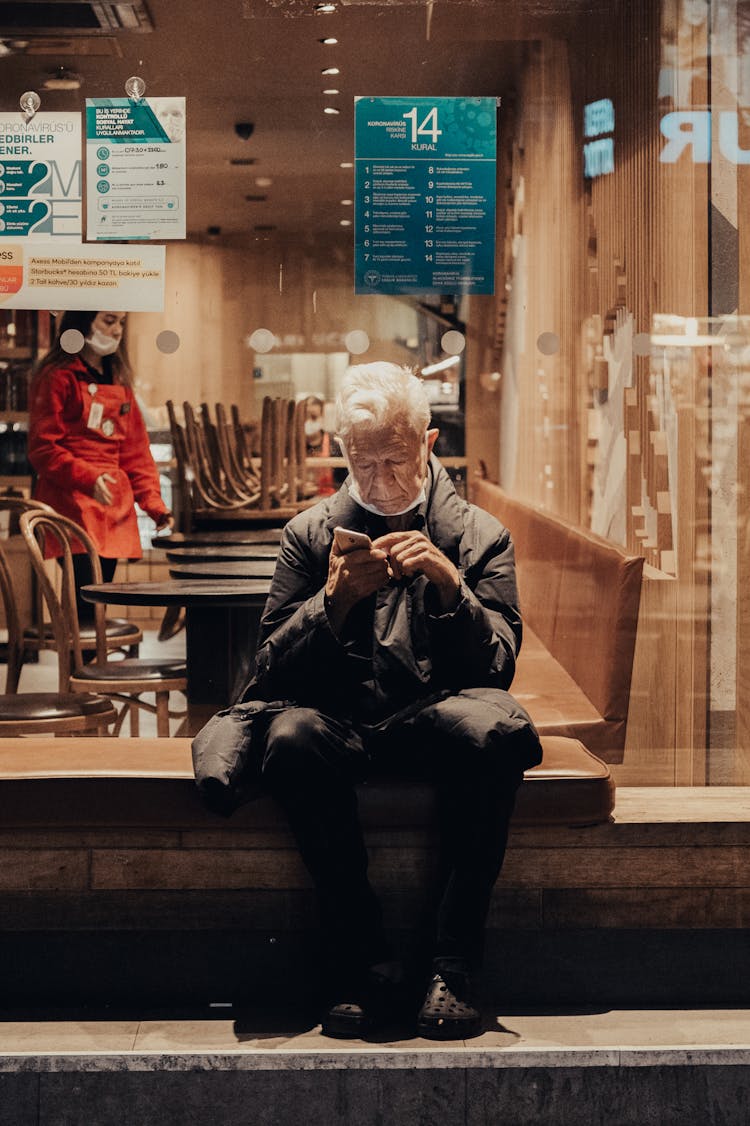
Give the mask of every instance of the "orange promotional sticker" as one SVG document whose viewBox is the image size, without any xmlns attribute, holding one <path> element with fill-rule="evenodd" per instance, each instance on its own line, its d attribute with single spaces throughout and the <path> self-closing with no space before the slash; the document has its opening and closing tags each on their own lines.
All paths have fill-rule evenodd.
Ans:
<svg viewBox="0 0 750 1126">
<path fill-rule="evenodd" d="M 6 296 L 10 296 L 19 292 L 23 284 L 23 246 L 0 242 L 0 304 Z"/>
</svg>

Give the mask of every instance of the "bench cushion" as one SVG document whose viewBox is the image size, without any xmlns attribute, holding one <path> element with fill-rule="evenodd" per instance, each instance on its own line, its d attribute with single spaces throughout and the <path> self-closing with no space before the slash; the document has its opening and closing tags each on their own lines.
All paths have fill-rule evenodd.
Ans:
<svg viewBox="0 0 750 1126">
<path fill-rule="evenodd" d="M 541 734 L 568 735 L 582 739 L 588 747 L 612 762 L 621 758 L 624 745 L 644 560 L 585 530 L 572 527 L 551 514 L 511 498 L 495 484 L 480 479 L 473 484 L 473 499 L 509 528 L 515 545 L 520 600 L 524 619 L 524 640 L 511 690 L 529 712 Z"/>
<path fill-rule="evenodd" d="M 95 738 L 32 738 L 20 740 L 0 739 L 0 816 L 4 827 L 57 828 L 151 826 L 155 828 L 225 826 L 229 829 L 283 826 L 283 816 L 271 800 L 263 797 L 243 807 L 227 821 L 212 814 L 201 806 L 193 779 L 189 738 L 145 738 L 127 739 Z M 608 768 L 575 739 L 543 737 L 543 762 L 527 772 L 518 797 L 514 823 L 578 825 L 607 821 L 613 808 L 614 788 Z M 428 826 L 434 817 L 434 791 L 425 784 L 378 780 L 360 786 L 360 804 L 364 827 L 388 826 L 410 828 Z"/>
</svg>

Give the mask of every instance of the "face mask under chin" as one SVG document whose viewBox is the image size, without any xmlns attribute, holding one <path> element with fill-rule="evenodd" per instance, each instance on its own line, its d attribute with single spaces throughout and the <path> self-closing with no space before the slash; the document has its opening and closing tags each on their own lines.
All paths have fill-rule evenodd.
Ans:
<svg viewBox="0 0 750 1126">
<path fill-rule="evenodd" d="M 426 496 L 424 486 L 414 499 L 409 502 L 406 506 L 394 511 L 387 512 L 372 503 L 365 501 L 362 497 L 353 475 L 349 487 L 349 493 L 352 498 L 359 506 L 376 515 L 384 517 L 390 517 L 399 516 L 411 510 L 423 502 Z"/>
<path fill-rule="evenodd" d="M 119 345 L 119 339 L 105 334 L 96 328 L 87 339 L 86 337 L 86 343 L 96 355 L 103 357 L 104 356 L 110 355 L 116 351 Z"/>
</svg>

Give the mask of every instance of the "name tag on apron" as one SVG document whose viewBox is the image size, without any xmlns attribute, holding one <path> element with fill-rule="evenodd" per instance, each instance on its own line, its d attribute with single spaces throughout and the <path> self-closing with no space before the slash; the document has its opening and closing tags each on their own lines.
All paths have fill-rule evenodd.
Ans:
<svg viewBox="0 0 750 1126">
<path fill-rule="evenodd" d="M 103 404 L 99 402 L 93 402 L 90 408 L 87 423 L 87 427 L 93 429 L 99 429 L 101 425 L 103 416 Z"/>
</svg>

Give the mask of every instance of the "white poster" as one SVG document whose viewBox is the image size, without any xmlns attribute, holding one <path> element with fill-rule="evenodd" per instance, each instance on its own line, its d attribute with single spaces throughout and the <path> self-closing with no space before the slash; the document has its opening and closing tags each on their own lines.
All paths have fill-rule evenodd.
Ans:
<svg viewBox="0 0 750 1126">
<path fill-rule="evenodd" d="M 185 188 L 185 97 L 87 99 L 86 105 L 87 201 L 87 239 L 91 241 L 184 239 L 186 235 Z"/>
<path fill-rule="evenodd" d="M 5 242 L 0 240 L 0 308 L 70 310 L 110 309 L 128 312 L 160 312 L 164 309 L 165 248 L 161 246 L 105 246 L 90 244 Z"/>
<path fill-rule="evenodd" d="M 80 112 L 39 112 L 27 123 L 20 111 L 0 113 L 0 239 L 45 240 L 80 240 L 82 236 L 82 133 Z"/>
</svg>

